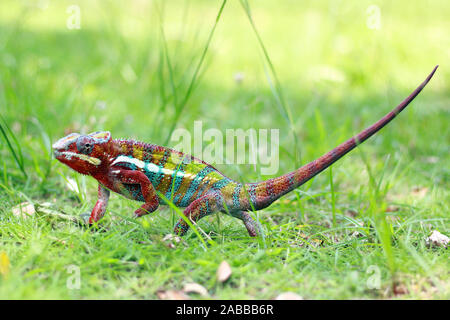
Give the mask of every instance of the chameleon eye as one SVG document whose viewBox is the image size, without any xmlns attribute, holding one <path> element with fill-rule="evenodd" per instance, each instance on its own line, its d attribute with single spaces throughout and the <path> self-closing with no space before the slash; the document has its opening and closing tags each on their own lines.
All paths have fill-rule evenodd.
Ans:
<svg viewBox="0 0 450 320">
<path fill-rule="evenodd" d="M 80 137 L 77 141 L 76 146 L 79 152 L 87 155 L 91 153 L 93 149 L 94 145 L 92 138 L 91 138 L 84 136 L 82 137 Z"/>
</svg>

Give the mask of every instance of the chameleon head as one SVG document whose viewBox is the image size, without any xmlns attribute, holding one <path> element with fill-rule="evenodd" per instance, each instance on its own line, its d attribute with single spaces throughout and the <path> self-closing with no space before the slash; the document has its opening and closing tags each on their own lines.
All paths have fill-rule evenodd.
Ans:
<svg viewBox="0 0 450 320">
<path fill-rule="evenodd" d="M 102 162 L 106 161 L 108 144 L 111 140 L 111 136 L 110 132 L 95 132 L 88 135 L 84 135 L 77 133 L 70 134 L 62 138 L 52 145 L 56 159 L 57 159 L 79 173 L 86 174 L 92 174 L 100 170 Z"/>
</svg>

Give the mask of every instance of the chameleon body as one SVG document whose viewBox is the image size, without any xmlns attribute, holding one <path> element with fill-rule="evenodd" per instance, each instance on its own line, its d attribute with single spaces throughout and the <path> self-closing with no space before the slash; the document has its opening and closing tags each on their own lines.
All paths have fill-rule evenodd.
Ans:
<svg viewBox="0 0 450 320">
<path fill-rule="evenodd" d="M 282 196 L 300 186 L 325 169 L 386 125 L 414 99 L 430 80 L 437 68 L 437 65 L 423 83 L 395 108 L 385 116 L 374 124 L 317 159 L 296 170 L 278 177 L 261 182 L 244 184 L 232 180 L 204 161 L 167 147 L 130 140 L 117 140 L 112 138 L 110 132 L 97 132 L 86 135 L 73 133 L 57 141 L 53 146 L 55 157 L 60 161 L 81 174 L 89 175 L 98 180 L 98 200 L 89 218 L 89 223 L 94 223 L 104 216 L 111 190 L 128 198 L 145 203 L 135 213 L 136 218 L 152 212 L 161 204 L 166 204 L 161 194 L 172 201 L 175 206 L 185 208 L 184 213 L 191 221 L 196 222 L 203 217 L 216 212 L 223 212 L 242 220 L 250 236 L 256 236 L 258 232 L 257 225 L 248 212 L 265 208 Z M 174 232 L 179 235 L 184 235 L 189 227 L 184 219 L 180 219 L 175 226 Z"/>
</svg>

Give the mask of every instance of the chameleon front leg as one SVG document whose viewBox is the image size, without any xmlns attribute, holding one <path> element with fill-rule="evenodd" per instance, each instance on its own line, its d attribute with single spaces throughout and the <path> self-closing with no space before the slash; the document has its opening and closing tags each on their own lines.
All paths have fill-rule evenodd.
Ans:
<svg viewBox="0 0 450 320">
<path fill-rule="evenodd" d="M 223 199 L 222 195 L 218 192 L 212 192 L 201 197 L 192 202 L 184 211 L 184 215 L 191 221 L 195 223 L 202 218 L 215 212 L 220 210 L 222 206 Z M 189 230 L 189 226 L 184 219 L 180 218 L 174 228 L 174 233 L 180 236 L 186 235 L 184 234 Z"/>
<path fill-rule="evenodd" d="M 110 191 L 104 187 L 99 183 L 98 188 L 98 199 L 91 213 L 89 220 L 89 224 L 92 224 L 102 218 L 106 211 L 106 209 L 108 202 L 110 194 Z"/>
<path fill-rule="evenodd" d="M 120 183 L 127 184 L 138 184 L 141 188 L 141 192 L 145 202 L 140 208 L 135 211 L 135 216 L 139 217 L 152 212 L 158 208 L 159 204 L 159 200 L 155 189 L 148 178 L 143 172 L 136 170 L 132 170 L 116 169 L 118 170 L 113 170 L 115 179 Z"/>
</svg>

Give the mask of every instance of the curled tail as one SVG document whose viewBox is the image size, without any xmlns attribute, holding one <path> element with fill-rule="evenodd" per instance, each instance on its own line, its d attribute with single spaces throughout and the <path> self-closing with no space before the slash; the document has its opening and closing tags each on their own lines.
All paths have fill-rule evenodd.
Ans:
<svg viewBox="0 0 450 320">
<path fill-rule="evenodd" d="M 255 183 L 250 183 L 245 185 L 251 203 L 247 209 L 252 211 L 252 207 L 258 210 L 266 207 L 285 194 L 297 188 L 327 168 L 357 146 L 362 143 L 376 133 L 398 115 L 422 90 L 433 76 L 438 67 L 437 65 L 428 76 L 409 96 L 390 112 L 378 121 L 355 136 L 313 161 L 292 172 L 286 174 L 266 181 Z"/>
</svg>

